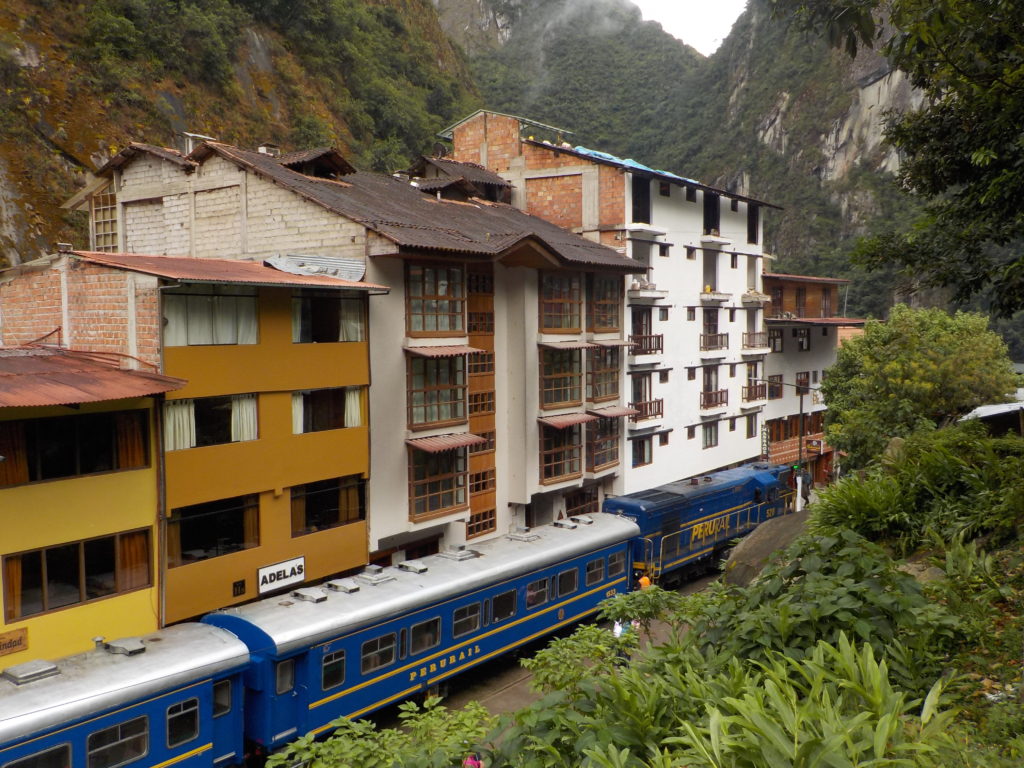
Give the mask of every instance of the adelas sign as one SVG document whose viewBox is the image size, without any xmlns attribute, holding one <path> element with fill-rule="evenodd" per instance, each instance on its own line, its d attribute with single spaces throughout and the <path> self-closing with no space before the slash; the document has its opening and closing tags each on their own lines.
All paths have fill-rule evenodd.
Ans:
<svg viewBox="0 0 1024 768">
<path fill-rule="evenodd" d="M 302 583 L 304 579 L 304 556 L 292 559 L 258 569 L 258 592 L 261 594 L 295 584 Z"/>
</svg>

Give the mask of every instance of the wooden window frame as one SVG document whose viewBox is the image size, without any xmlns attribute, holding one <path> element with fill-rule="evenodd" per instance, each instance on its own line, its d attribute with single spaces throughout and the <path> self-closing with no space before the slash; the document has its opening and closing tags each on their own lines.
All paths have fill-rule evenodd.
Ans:
<svg viewBox="0 0 1024 768">
<path fill-rule="evenodd" d="M 119 243 L 118 210 L 117 196 L 112 183 L 107 185 L 90 197 L 90 214 L 93 245 L 93 250 L 101 252 L 115 253 L 121 250 Z"/>
<path fill-rule="evenodd" d="M 462 448 L 436 453 L 430 453 L 409 447 L 409 494 L 410 520 L 414 522 L 431 519 L 466 509 L 468 505 L 468 476 L 466 451 Z M 446 505 L 435 503 L 449 494 L 452 498 L 452 503 Z M 424 509 L 417 512 L 417 505 L 424 501 Z M 442 462 L 446 458 L 448 467 L 442 467 Z"/>
<path fill-rule="evenodd" d="M 466 279 L 464 266 L 458 264 L 444 263 L 407 263 L 405 274 L 405 305 L 407 334 L 412 337 L 429 337 L 462 336 L 466 335 Z M 447 288 L 443 293 L 438 287 L 442 280 Z M 429 328 L 429 326 L 447 325 L 447 328 Z M 447 318 L 443 323 L 439 318 Z"/>
<path fill-rule="evenodd" d="M 476 472 L 469 473 L 469 492 L 471 496 L 482 493 L 493 491 L 496 486 L 496 469 L 492 467 Z"/>
<path fill-rule="evenodd" d="M 593 332 L 600 333 L 620 332 L 622 328 L 622 311 L 624 296 L 623 280 L 620 275 L 588 274 L 588 329 Z"/>
<path fill-rule="evenodd" d="M 491 414 L 495 413 L 495 391 L 492 389 L 487 391 L 475 392 L 471 392 L 468 397 L 468 412 L 470 416 L 475 416 Z"/>
<path fill-rule="evenodd" d="M 631 467 L 635 468 L 652 465 L 653 461 L 653 443 L 651 435 L 631 440 Z"/>
<path fill-rule="evenodd" d="M 494 452 L 496 449 L 496 432 L 493 430 L 475 433 L 480 437 L 484 438 L 485 442 L 476 444 L 469 446 L 468 451 L 469 455 L 477 455 Z"/>
<path fill-rule="evenodd" d="M 558 408 L 583 404 L 582 385 L 583 381 L 581 349 L 551 349 L 541 347 L 540 352 L 540 401 L 542 409 Z M 563 399 L 550 399 L 557 396 Z"/>
<path fill-rule="evenodd" d="M 465 370 L 465 355 L 433 358 L 407 355 L 407 425 L 410 430 L 419 430 L 467 422 L 467 380 Z M 440 418 L 440 411 L 447 408 L 452 412 L 451 418 Z M 422 402 L 416 402 L 418 393 L 422 393 Z M 428 418 L 432 411 L 437 414 L 438 418 Z"/>
<path fill-rule="evenodd" d="M 478 375 L 494 374 L 495 354 L 492 350 L 479 352 L 470 353 L 467 360 L 467 374 L 471 376 Z"/>
<path fill-rule="evenodd" d="M 595 349 L 588 350 L 587 371 L 587 400 L 591 402 L 599 402 L 618 399 L 620 394 L 621 364 L 620 356 L 618 347 L 600 347 Z"/>
<path fill-rule="evenodd" d="M 539 328 L 541 332 L 564 333 L 579 333 L 582 329 L 582 282 L 578 273 L 556 272 L 542 272 L 539 278 L 538 313 Z"/>
<path fill-rule="evenodd" d="M 597 472 L 618 465 L 620 461 L 619 448 L 621 433 L 620 420 L 616 418 L 601 418 L 587 424 L 586 468 L 588 472 Z"/>
<path fill-rule="evenodd" d="M 540 482 L 545 485 L 567 481 L 581 477 L 583 473 L 583 455 L 582 432 L 579 424 L 560 429 L 542 425 L 540 432 Z"/>
<path fill-rule="evenodd" d="M 291 487 L 291 525 L 293 538 L 339 527 L 366 519 L 366 479 L 360 475 L 346 475 Z M 309 521 L 306 505 L 306 498 L 324 493 L 337 495 L 337 519 L 330 524 L 314 527 L 308 525 Z M 314 488 L 332 482 L 337 482 L 336 488 Z M 297 528 L 298 518 L 301 513 L 303 525 Z M 343 506 L 342 501 L 349 502 Z"/>
<path fill-rule="evenodd" d="M 492 507 L 487 509 L 471 512 L 470 516 L 466 524 L 466 535 L 467 539 L 477 537 L 496 530 L 496 508 Z"/>
<path fill-rule="evenodd" d="M 719 444 L 719 431 L 717 422 L 711 422 L 702 424 L 702 449 L 716 448 Z"/>
<path fill-rule="evenodd" d="M 566 517 L 581 515 L 595 514 L 600 511 L 599 489 L 597 485 L 590 485 L 565 494 L 565 513 Z"/>
</svg>

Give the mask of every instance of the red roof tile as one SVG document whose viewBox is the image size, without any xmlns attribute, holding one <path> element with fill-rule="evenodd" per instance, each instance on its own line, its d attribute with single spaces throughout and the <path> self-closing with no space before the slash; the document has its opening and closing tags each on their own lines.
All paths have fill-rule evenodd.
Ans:
<svg viewBox="0 0 1024 768">
<path fill-rule="evenodd" d="M 639 410 L 630 407 L 622 406 L 609 406 L 601 408 L 591 409 L 587 413 L 604 418 L 614 418 L 639 414 Z"/>
<path fill-rule="evenodd" d="M 411 354 L 418 356 L 431 358 L 450 357 L 461 355 L 487 351 L 485 350 L 463 345 L 452 345 L 448 346 L 427 346 L 405 347 L 403 349 Z"/>
<path fill-rule="evenodd" d="M 411 447 L 430 453 L 437 453 L 486 442 L 485 438 L 469 433 L 457 433 L 455 434 L 447 434 L 428 437 L 408 439 L 404 442 Z"/>
<path fill-rule="evenodd" d="M 560 341 L 538 342 L 539 346 L 550 349 L 562 350 L 585 349 L 597 348 L 599 345 L 595 342 L 589 342 L 581 340 L 574 340 L 570 341 Z"/>
<path fill-rule="evenodd" d="M 597 420 L 600 417 L 587 413 L 572 413 L 538 418 L 537 420 L 542 424 L 557 429 L 563 429 L 575 425 L 589 422 Z"/>
</svg>

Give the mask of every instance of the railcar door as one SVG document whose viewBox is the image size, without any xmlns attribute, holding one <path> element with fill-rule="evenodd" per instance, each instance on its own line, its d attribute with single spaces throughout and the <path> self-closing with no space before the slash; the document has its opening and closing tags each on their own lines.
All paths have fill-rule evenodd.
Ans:
<svg viewBox="0 0 1024 768">
<path fill-rule="evenodd" d="M 273 660 L 273 673 L 269 693 L 271 697 L 270 709 L 272 722 L 271 748 L 275 749 L 305 733 L 305 712 L 307 705 L 307 692 L 305 682 L 305 654 Z"/>
<path fill-rule="evenodd" d="M 244 722 L 242 676 L 239 674 L 228 677 L 214 680 L 212 690 L 212 722 L 213 762 L 215 766 L 231 765 L 242 762 L 243 754 L 243 726 Z"/>
</svg>

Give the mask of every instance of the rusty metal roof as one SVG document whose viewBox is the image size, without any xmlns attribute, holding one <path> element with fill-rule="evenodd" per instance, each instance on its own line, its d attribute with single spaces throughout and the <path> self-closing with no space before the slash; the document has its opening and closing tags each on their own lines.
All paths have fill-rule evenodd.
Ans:
<svg viewBox="0 0 1024 768">
<path fill-rule="evenodd" d="M 432 358 L 450 357 L 486 351 L 486 350 L 463 345 L 451 345 L 447 346 L 417 346 L 413 347 L 409 346 L 403 347 L 405 351 L 416 356 Z"/>
<path fill-rule="evenodd" d="M 71 256 L 96 264 L 143 273 L 183 282 L 210 283 L 235 283 L 253 285 L 309 287 L 379 291 L 388 291 L 389 287 L 366 282 L 346 280 L 325 275 L 303 274 L 284 272 L 260 262 L 194 257 L 72 251 Z"/>
<path fill-rule="evenodd" d="M 406 444 L 416 449 L 430 453 L 437 453 L 486 442 L 485 438 L 469 433 L 454 433 L 420 438 L 406 439 Z"/>
<path fill-rule="evenodd" d="M 462 179 L 471 182 L 503 187 L 512 187 L 511 183 L 496 173 L 478 164 L 458 161 L 448 158 L 444 158 L 421 156 L 409 170 L 412 175 L 422 176 L 428 165 L 432 166 L 451 179 Z"/>
<path fill-rule="evenodd" d="M 322 147 L 312 149 L 292 152 L 280 155 L 276 159 L 280 164 L 298 171 L 303 172 L 303 167 L 311 164 L 340 175 L 352 173 L 356 170 L 338 150 L 332 147 Z"/>
<path fill-rule="evenodd" d="M 594 415 L 587 413 L 572 413 L 543 417 L 538 417 L 537 421 L 546 426 L 558 429 L 564 429 L 568 427 L 597 420 L 599 416 Z"/>
<path fill-rule="evenodd" d="M 185 380 L 138 370 L 119 369 L 120 356 L 44 348 L 0 348 L 0 407 L 67 405 L 144 397 L 180 389 L 187 384 Z"/>
<path fill-rule="evenodd" d="M 639 410 L 630 407 L 629 406 L 609 406 L 601 408 L 589 409 L 587 413 L 604 418 L 614 418 L 639 414 Z"/>
</svg>

